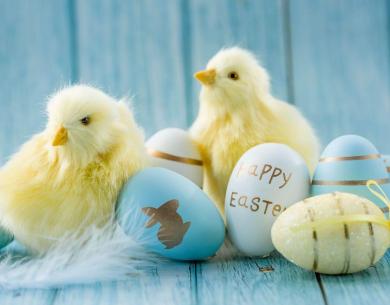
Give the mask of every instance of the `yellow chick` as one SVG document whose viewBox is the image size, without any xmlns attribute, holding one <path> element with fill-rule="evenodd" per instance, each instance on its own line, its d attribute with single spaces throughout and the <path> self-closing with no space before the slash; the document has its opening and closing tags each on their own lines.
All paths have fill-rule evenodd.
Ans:
<svg viewBox="0 0 390 305">
<path fill-rule="evenodd" d="M 64 234 L 81 230 L 91 224 L 102 225 L 112 216 L 118 193 L 127 179 L 146 165 L 147 159 L 144 149 L 143 134 L 134 121 L 131 111 L 123 101 L 118 102 L 104 93 L 92 87 L 77 85 L 62 90 L 52 96 L 47 104 L 48 122 L 44 131 L 32 137 L 4 166 L 0 171 L 0 219 L 3 226 L 12 232 L 17 240 L 35 252 L 44 252 L 56 241 L 60 239 Z"/>
<path fill-rule="evenodd" d="M 313 171 L 319 156 L 319 142 L 311 126 L 295 107 L 273 97 L 270 92 L 269 77 L 265 69 L 261 67 L 255 57 L 249 52 L 237 47 L 223 49 L 208 62 L 206 71 L 197 72 L 194 76 L 202 85 L 200 96 L 200 106 L 198 116 L 190 130 L 191 136 L 198 145 L 204 160 L 204 189 L 214 201 L 223 214 L 225 194 L 229 178 L 234 167 L 239 158 L 249 149 L 258 144 L 269 142 L 283 143 L 288 145 L 302 155 L 311 171 Z"/>
</svg>

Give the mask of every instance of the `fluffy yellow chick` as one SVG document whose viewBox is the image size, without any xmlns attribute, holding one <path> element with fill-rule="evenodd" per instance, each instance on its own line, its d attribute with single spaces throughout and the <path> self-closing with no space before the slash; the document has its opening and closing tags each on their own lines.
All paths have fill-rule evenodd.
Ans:
<svg viewBox="0 0 390 305">
<path fill-rule="evenodd" d="M 2 225 L 12 232 L 17 240 L 35 252 L 44 252 L 57 240 L 61 238 L 64 234 L 81 230 L 91 224 L 101 225 L 112 216 L 117 196 L 123 184 L 130 176 L 144 167 L 147 159 L 144 149 L 143 134 L 135 123 L 131 112 L 124 102 L 118 102 L 97 89 L 81 85 L 76 85 L 60 91 L 50 98 L 47 108 L 48 122 L 44 131 L 32 137 L 5 165 L 0 171 L 0 216 Z"/>
<path fill-rule="evenodd" d="M 318 159 L 319 145 L 317 138 L 310 125 L 295 107 L 273 97 L 270 92 L 269 76 L 251 53 L 237 47 L 222 50 L 218 53 L 208 62 L 206 70 L 198 72 L 193 76 L 201 82 L 200 105 L 198 116 L 190 130 L 191 136 L 198 145 L 204 160 L 204 189 L 214 201 L 222 213 L 224 209 L 224 201 L 228 180 L 237 161 L 248 149 L 258 144 L 269 142 L 284 143 L 299 152 L 307 163 L 309 169 L 313 170 Z"/>
</svg>

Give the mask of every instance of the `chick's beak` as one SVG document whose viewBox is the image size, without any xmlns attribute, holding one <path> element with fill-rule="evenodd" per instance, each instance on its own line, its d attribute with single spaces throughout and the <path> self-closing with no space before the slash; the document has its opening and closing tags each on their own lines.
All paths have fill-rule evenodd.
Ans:
<svg viewBox="0 0 390 305">
<path fill-rule="evenodd" d="M 215 69 L 212 69 L 208 70 L 200 71 L 194 74 L 194 77 L 204 85 L 212 85 L 215 81 L 216 75 L 216 71 Z"/>
<path fill-rule="evenodd" d="M 67 129 L 65 129 L 62 125 L 58 130 L 56 134 L 52 143 L 53 146 L 58 146 L 63 145 L 67 142 L 68 138 L 68 134 Z"/>
</svg>

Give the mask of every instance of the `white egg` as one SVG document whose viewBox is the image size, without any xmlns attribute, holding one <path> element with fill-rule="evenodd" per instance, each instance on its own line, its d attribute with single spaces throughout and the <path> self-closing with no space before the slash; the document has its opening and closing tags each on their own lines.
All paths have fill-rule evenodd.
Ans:
<svg viewBox="0 0 390 305">
<path fill-rule="evenodd" d="M 255 146 L 249 150 L 240 158 L 233 171 L 228 184 L 225 201 L 225 205 L 228 233 L 235 246 L 242 252 L 250 256 L 266 256 L 274 249 L 271 239 L 271 228 L 277 216 L 283 212 L 288 206 L 309 196 L 310 176 L 306 164 L 300 155 L 284 144 L 267 143 Z"/>
<path fill-rule="evenodd" d="M 202 187 L 203 181 L 203 163 L 199 152 L 196 146 L 191 139 L 187 131 L 176 128 L 168 128 L 159 131 L 149 138 L 146 144 L 147 151 L 151 158 L 151 162 L 153 166 L 166 168 L 184 176 L 200 187 Z"/>
</svg>

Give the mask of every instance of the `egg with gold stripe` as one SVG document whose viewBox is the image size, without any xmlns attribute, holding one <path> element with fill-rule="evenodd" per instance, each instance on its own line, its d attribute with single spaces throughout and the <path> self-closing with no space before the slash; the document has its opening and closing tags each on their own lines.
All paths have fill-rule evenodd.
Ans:
<svg viewBox="0 0 390 305">
<path fill-rule="evenodd" d="M 320 273 L 333 274 L 343 274 L 361 271 L 373 265 L 383 257 L 390 244 L 390 237 L 389 224 L 380 208 L 367 199 L 348 193 L 340 193 L 336 192 L 309 198 L 292 205 L 276 219 L 271 231 L 272 241 L 276 249 L 286 258 L 300 267 Z"/>
<path fill-rule="evenodd" d="M 333 140 L 324 150 L 321 156 L 313 177 L 311 191 L 311 195 L 318 195 L 338 191 L 352 193 L 367 198 L 385 210 L 388 208 L 366 188 L 366 184 L 368 180 L 375 180 L 388 194 L 390 189 L 390 181 L 384 161 L 378 151 L 372 143 L 363 137 L 356 135 L 344 135 Z"/>
<path fill-rule="evenodd" d="M 203 164 L 199 150 L 191 139 L 187 131 L 177 128 L 167 128 L 159 131 L 149 138 L 146 144 L 147 151 L 150 156 L 152 166 L 165 168 L 173 171 L 189 179 L 200 187 L 202 187 L 203 179 Z"/>
<path fill-rule="evenodd" d="M 390 177 L 390 155 L 383 155 L 382 157 L 386 167 L 387 172 L 389 175 Z"/>
</svg>

